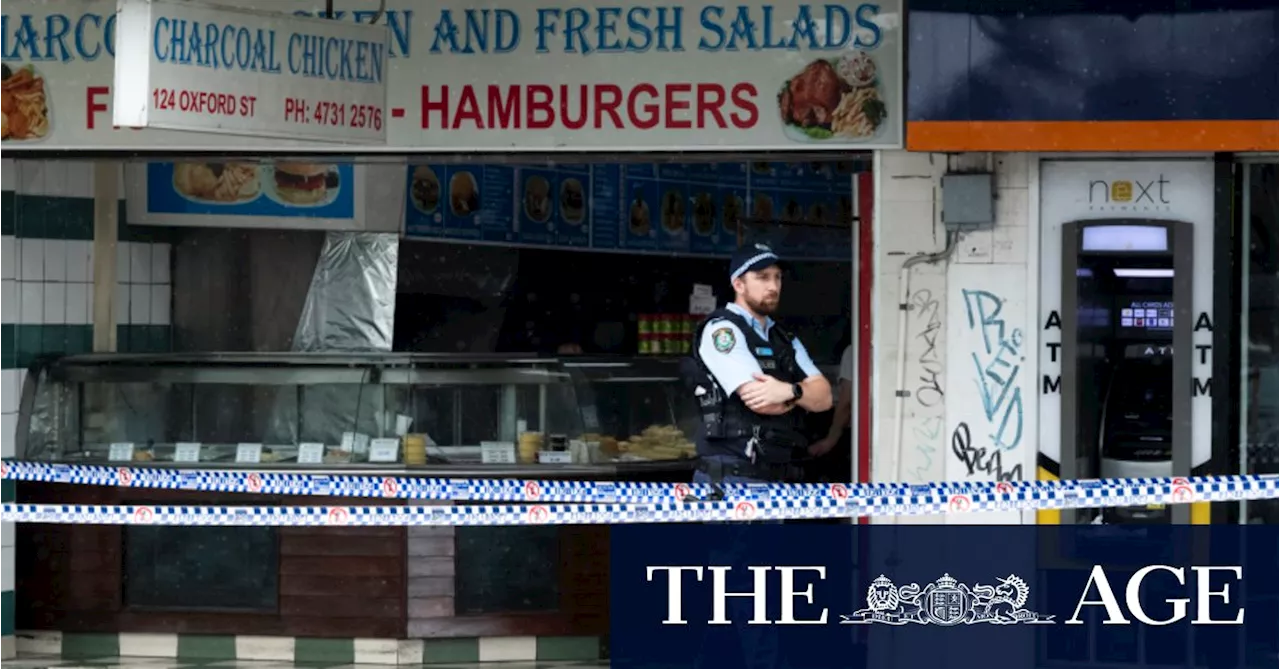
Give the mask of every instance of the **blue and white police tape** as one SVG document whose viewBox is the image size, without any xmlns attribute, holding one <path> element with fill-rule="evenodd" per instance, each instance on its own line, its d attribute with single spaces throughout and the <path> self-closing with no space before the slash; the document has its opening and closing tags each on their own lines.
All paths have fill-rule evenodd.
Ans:
<svg viewBox="0 0 1280 669">
<path fill-rule="evenodd" d="M 930 515 L 956 513 L 1139 506 L 1273 498 L 1280 494 L 1280 479 L 1260 479 L 1229 482 L 1195 482 L 1185 485 L 1168 482 L 1153 485 L 1063 486 L 1056 489 L 997 490 L 994 486 L 963 492 L 938 491 L 830 498 L 591 504 L 342 506 L 242 507 L 180 506 L 114 506 L 5 504 L 0 509 L 3 521 L 66 524 L 234 525 L 291 526 L 301 525 L 402 526 L 484 526 L 544 524 L 608 524 L 749 521 L 863 517 L 885 515 Z"/>
<path fill-rule="evenodd" d="M 505 479 L 461 479 L 395 475 L 337 475 L 226 470 L 198 470 L 161 467 L 136 467 L 0 461 L 0 478 L 21 481 L 157 489 L 258 494 L 452 501 L 641 503 L 713 499 L 757 501 L 761 500 L 830 498 L 839 501 L 899 494 L 952 493 L 992 490 L 999 492 L 1038 492 L 1077 489 L 1104 490 L 1165 485 L 1177 487 L 1214 486 L 1246 486 L 1277 481 L 1277 476 L 1225 476 L 1056 481 L 988 482 L 782 484 L 722 484 L 719 488 L 705 483 L 614 482 Z"/>
</svg>

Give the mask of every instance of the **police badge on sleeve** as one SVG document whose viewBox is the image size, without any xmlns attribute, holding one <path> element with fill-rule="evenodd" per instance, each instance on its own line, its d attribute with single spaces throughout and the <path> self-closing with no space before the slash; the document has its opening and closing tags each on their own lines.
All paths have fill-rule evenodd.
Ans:
<svg viewBox="0 0 1280 669">
<path fill-rule="evenodd" d="M 727 327 L 717 329 L 713 332 L 712 337 L 714 346 L 717 351 L 722 353 L 726 353 L 732 350 L 736 343 L 736 339 L 731 328 Z"/>
<path fill-rule="evenodd" d="M 1024 580 L 1014 575 L 999 579 L 996 585 L 979 584 L 971 587 L 946 574 L 922 588 L 914 583 L 899 587 L 883 575 L 873 581 L 867 592 L 867 607 L 848 615 L 842 615 L 842 624 L 874 624 L 903 625 L 914 624 L 948 626 L 982 624 L 1008 625 L 1023 624 L 1054 624 L 1054 618 L 1026 609 L 1031 589 Z"/>
</svg>

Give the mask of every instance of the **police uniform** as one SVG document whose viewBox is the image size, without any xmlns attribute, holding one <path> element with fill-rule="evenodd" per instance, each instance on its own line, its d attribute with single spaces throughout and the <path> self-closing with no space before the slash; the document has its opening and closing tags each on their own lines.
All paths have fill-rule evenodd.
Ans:
<svg viewBox="0 0 1280 669">
<path fill-rule="evenodd" d="M 695 333 L 694 350 L 685 370 L 685 376 L 698 403 L 701 419 L 696 441 L 700 474 L 695 480 L 738 482 L 799 480 L 801 473 L 795 462 L 804 456 L 808 443 L 801 431 L 801 417 L 797 408 L 779 416 L 760 415 L 750 410 L 735 392 L 740 385 L 754 380 L 754 374 L 763 373 L 787 383 L 796 384 L 821 373 L 800 341 L 767 317 L 763 325 L 741 306 L 731 303 L 711 313 Z M 757 246 L 738 252 L 731 265 L 731 279 L 747 271 L 758 271 L 778 263 L 778 257 L 766 247 Z"/>
</svg>

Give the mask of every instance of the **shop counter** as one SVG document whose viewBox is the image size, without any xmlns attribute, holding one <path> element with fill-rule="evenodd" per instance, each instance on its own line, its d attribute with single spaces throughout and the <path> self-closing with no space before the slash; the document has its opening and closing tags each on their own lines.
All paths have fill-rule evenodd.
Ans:
<svg viewBox="0 0 1280 669">
<path fill-rule="evenodd" d="M 497 478 L 688 482 L 692 474 L 691 415 L 672 360 L 496 358 L 383 355 L 291 355 L 85 356 L 39 361 L 24 382 L 18 437 L 19 456 L 23 460 L 122 467 L 451 478 Z M 69 631 L 398 638 L 604 635 L 608 627 L 609 527 L 603 526 L 435 527 L 209 527 L 22 525 L 18 531 L 18 629 Z M 21 482 L 17 499 L 31 503 L 266 506 L 447 504 L 451 502 L 228 493 Z"/>
</svg>

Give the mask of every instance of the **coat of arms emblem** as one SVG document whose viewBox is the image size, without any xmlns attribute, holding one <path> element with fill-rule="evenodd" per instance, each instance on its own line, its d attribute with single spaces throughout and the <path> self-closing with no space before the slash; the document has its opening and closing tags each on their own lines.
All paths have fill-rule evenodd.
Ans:
<svg viewBox="0 0 1280 669">
<path fill-rule="evenodd" d="M 977 584 L 972 586 L 962 583 L 947 574 L 922 587 L 915 582 L 899 587 L 882 574 L 868 588 L 866 599 L 867 607 L 841 617 L 841 624 L 884 624 L 900 626 L 910 624 L 949 626 L 979 624 L 1053 624 L 1053 616 L 1047 616 L 1025 609 L 1031 590 L 1024 580 L 1014 575 L 999 579 L 996 585 Z"/>
</svg>

